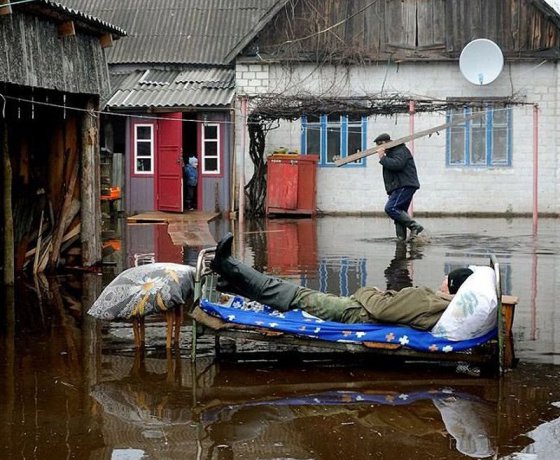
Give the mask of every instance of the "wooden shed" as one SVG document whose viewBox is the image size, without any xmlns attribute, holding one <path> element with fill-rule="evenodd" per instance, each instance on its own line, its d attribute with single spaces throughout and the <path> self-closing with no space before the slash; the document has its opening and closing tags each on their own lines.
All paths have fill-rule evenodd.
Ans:
<svg viewBox="0 0 560 460">
<path fill-rule="evenodd" d="M 101 229 L 98 126 L 100 102 L 111 91 L 104 49 L 125 34 L 124 30 L 51 0 L 9 4 L 0 0 L 0 132 L 3 167 L 2 221 L 4 282 L 13 283 L 14 272 L 26 268 L 36 272 L 56 268 L 62 263 L 90 266 L 101 260 Z"/>
</svg>

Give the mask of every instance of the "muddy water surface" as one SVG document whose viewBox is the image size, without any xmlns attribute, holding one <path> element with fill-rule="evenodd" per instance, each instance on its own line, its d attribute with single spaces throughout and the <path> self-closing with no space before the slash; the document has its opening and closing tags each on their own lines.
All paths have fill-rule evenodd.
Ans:
<svg viewBox="0 0 560 460">
<path fill-rule="evenodd" d="M 344 218 L 252 221 L 241 227 L 220 221 L 209 226 L 217 239 L 230 227 L 236 235 L 234 251 L 238 257 L 263 269 L 317 289 L 347 296 L 361 284 L 396 289 L 412 285 L 439 286 L 444 272 L 459 265 L 488 263 L 489 254 L 495 254 L 500 262 L 505 293 L 520 296 L 514 323 L 515 352 L 520 364 L 501 379 L 478 376 L 449 365 L 429 365 L 315 355 L 308 360 L 291 351 L 276 356 L 276 360 L 242 361 L 215 356 L 213 338 L 204 338 L 199 344 L 197 361 L 190 362 L 190 324 L 185 321 L 179 350 L 165 351 L 165 323 L 156 317 L 147 325 L 147 345 L 143 351 L 135 351 L 130 324 L 98 322 L 84 314 L 106 284 L 125 267 L 154 260 L 193 263 L 200 248 L 174 247 L 164 225 L 125 225 L 122 221 L 107 231 L 104 268 L 99 274 L 72 270 L 59 276 L 20 280 L 15 290 L 7 292 L 0 310 L 0 458 L 169 459 L 228 459 L 501 458 L 560 459 L 560 318 L 558 301 L 560 281 L 560 221 L 540 220 L 536 234 L 530 219 L 422 219 L 427 235 L 415 244 L 397 245 L 392 238 L 393 229 L 386 218 Z M 237 343 L 238 349 L 257 350 L 252 343 Z"/>
</svg>

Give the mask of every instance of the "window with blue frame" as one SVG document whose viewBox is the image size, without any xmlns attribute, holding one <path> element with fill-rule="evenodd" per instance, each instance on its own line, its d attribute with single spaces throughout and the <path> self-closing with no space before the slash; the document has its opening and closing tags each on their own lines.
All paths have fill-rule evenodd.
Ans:
<svg viewBox="0 0 560 460">
<path fill-rule="evenodd" d="M 318 154 L 320 158 L 319 165 L 324 166 L 335 166 L 335 161 L 366 149 L 367 139 L 367 118 L 359 115 L 328 115 L 324 114 L 319 116 L 315 115 L 310 115 L 302 117 L 302 154 Z M 347 165 L 348 166 L 365 166 L 365 157 Z"/>
<path fill-rule="evenodd" d="M 484 112 L 482 116 L 468 120 L 458 125 L 454 125 L 447 129 L 447 141 L 446 154 L 448 166 L 486 167 L 505 166 L 511 166 L 512 156 L 512 112 L 510 107 L 496 106 L 489 104 L 481 108 L 469 107 L 449 111 L 447 115 L 447 121 L 450 122 L 459 117 L 463 118 L 480 110 Z"/>
</svg>

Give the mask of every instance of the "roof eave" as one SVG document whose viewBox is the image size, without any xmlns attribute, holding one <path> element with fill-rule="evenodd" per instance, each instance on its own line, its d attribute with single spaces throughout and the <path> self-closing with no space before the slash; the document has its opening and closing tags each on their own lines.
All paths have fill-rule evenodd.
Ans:
<svg viewBox="0 0 560 460">
<path fill-rule="evenodd" d="M 288 0 L 278 0 L 276 4 L 266 13 L 262 16 L 257 24 L 252 28 L 250 32 L 237 43 L 224 58 L 223 62 L 227 64 L 231 63 L 235 58 L 250 42 L 281 9 L 287 4 Z"/>
</svg>

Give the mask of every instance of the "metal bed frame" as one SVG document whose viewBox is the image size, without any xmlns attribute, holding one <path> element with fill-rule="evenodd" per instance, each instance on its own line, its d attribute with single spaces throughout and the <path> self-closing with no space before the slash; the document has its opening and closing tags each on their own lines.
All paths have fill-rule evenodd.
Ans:
<svg viewBox="0 0 560 460">
<path fill-rule="evenodd" d="M 259 341 L 274 342 L 285 345 L 292 345 L 300 349 L 310 347 L 316 350 L 322 349 L 320 356 L 326 356 L 325 349 L 335 351 L 334 355 L 343 356 L 340 352 L 355 353 L 369 353 L 387 357 L 397 357 L 407 360 L 437 362 L 450 362 L 474 364 L 486 368 L 499 375 L 513 367 L 516 361 L 514 356 L 512 330 L 514 312 L 518 298 L 511 296 L 503 296 L 499 262 L 492 253 L 488 264 L 494 269 L 496 276 L 496 291 L 498 302 L 498 337 L 466 352 L 456 352 L 446 353 L 417 351 L 398 346 L 387 346 L 394 344 L 379 343 L 355 344 L 332 342 L 293 335 L 288 333 L 268 331 L 252 327 L 242 328 L 213 317 L 202 311 L 199 306 L 200 300 L 204 298 L 216 303 L 221 295 L 215 288 L 217 276 L 210 268 L 210 262 L 214 256 L 216 247 L 203 249 L 199 254 L 196 265 L 194 302 L 193 307 L 189 313 L 193 320 L 191 357 L 194 361 L 197 356 L 197 342 L 199 337 L 210 332 L 215 335 L 215 353 L 220 353 L 220 337 L 239 338 Z M 255 354 L 255 358 L 266 359 L 267 354 L 272 358 L 269 353 Z M 246 355 L 251 352 L 241 352 Z"/>
</svg>

